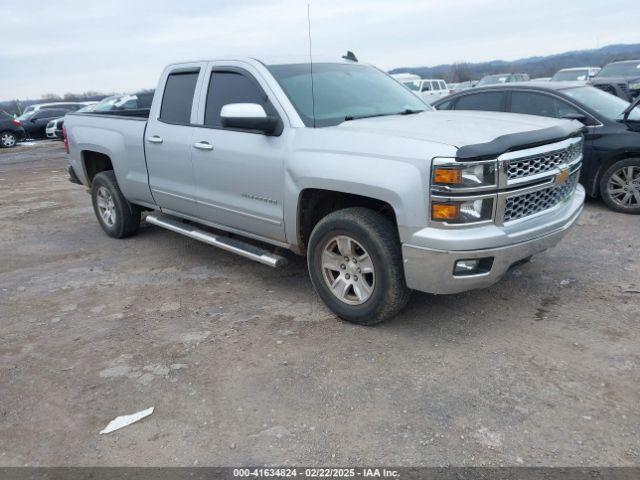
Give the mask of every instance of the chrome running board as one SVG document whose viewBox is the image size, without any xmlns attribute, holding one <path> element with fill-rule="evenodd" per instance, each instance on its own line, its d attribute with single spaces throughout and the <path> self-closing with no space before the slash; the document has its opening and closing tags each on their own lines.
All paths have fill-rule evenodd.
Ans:
<svg viewBox="0 0 640 480">
<path fill-rule="evenodd" d="M 218 235 L 200 229 L 190 224 L 181 221 L 173 217 L 159 214 L 148 214 L 146 217 L 146 222 L 169 230 L 233 253 L 274 268 L 284 266 L 287 262 L 286 258 L 272 253 L 254 245 L 236 239 Z"/>
</svg>

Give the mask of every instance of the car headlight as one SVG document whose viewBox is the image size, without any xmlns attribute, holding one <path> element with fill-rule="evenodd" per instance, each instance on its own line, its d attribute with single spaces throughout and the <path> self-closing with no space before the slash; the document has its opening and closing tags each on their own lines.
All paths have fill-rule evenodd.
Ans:
<svg viewBox="0 0 640 480">
<path fill-rule="evenodd" d="M 640 82 L 634 82 L 629 84 L 629 89 L 634 90 L 640 90 Z"/>
<path fill-rule="evenodd" d="M 475 162 L 469 163 L 455 162 L 445 159 L 436 159 L 433 163 L 431 184 L 435 190 L 450 191 L 460 191 L 482 189 L 496 187 L 496 163 L 494 160 L 486 162 Z"/>
<path fill-rule="evenodd" d="M 433 221 L 451 224 L 457 224 L 474 223 L 491 220 L 493 215 L 494 198 L 479 198 L 467 200 L 463 199 L 457 200 L 449 198 L 445 199 L 440 199 L 436 197 L 432 197 L 431 210 L 431 217 Z"/>
</svg>

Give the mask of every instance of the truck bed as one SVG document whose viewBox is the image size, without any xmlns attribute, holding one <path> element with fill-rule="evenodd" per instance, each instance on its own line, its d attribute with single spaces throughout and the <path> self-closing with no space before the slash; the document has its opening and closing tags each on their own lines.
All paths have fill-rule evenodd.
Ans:
<svg viewBox="0 0 640 480">
<path fill-rule="evenodd" d="M 72 143 L 70 163 L 79 180 L 87 187 L 90 183 L 84 164 L 85 151 L 101 153 L 110 158 L 120 187 L 125 196 L 135 203 L 143 205 L 154 205 L 148 184 L 148 175 L 145 154 L 144 137 L 149 113 L 149 109 L 100 113 L 93 112 L 85 113 L 72 113 L 67 115 L 65 119 L 65 126 L 68 137 Z"/>
</svg>

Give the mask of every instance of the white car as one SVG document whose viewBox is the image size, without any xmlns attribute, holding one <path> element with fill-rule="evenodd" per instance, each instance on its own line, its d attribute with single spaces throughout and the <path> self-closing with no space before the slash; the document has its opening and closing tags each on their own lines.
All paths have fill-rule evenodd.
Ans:
<svg viewBox="0 0 640 480">
<path fill-rule="evenodd" d="M 450 94 L 449 88 L 444 80 L 440 79 L 419 79 L 415 80 L 408 80 L 401 82 L 418 96 L 429 103 L 433 103 L 441 98 Z"/>
<path fill-rule="evenodd" d="M 570 68 L 562 69 L 555 73 L 551 80 L 552 81 L 589 81 L 594 77 L 600 72 L 601 68 L 597 67 L 578 67 L 576 68 Z"/>
</svg>

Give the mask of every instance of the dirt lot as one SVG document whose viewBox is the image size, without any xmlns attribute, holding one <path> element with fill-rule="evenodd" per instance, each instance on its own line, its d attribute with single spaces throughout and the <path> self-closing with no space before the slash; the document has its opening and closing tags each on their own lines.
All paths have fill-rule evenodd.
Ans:
<svg viewBox="0 0 640 480">
<path fill-rule="evenodd" d="M 352 465 L 640 465 L 640 219 L 608 211 L 597 201 L 590 201 L 578 225 L 558 247 L 540 256 L 492 288 L 454 296 L 415 295 L 402 316 L 375 328 L 358 327 L 336 320 L 313 294 L 304 261 L 293 256 L 287 268 L 274 270 L 152 226 L 144 226 L 137 237 L 114 241 L 101 232 L 84 189 L 67 181 L 65 155 L 59 142 L 0 151 L 0 465 L 195 465 L 293 464 Z M 108 436 L 97 434 L 112 418 L 155 406 L 153 416 Z"/>
</svg>

